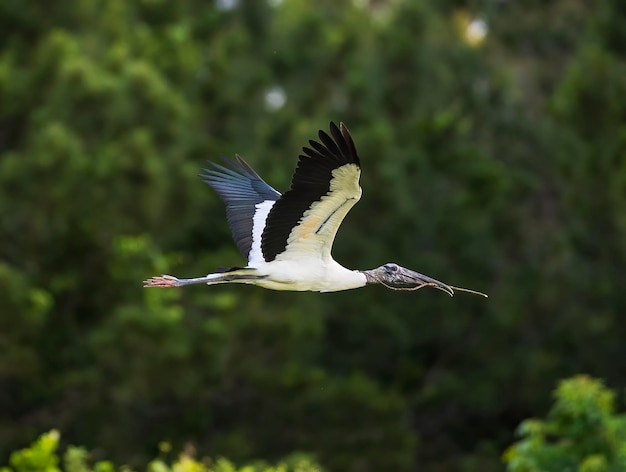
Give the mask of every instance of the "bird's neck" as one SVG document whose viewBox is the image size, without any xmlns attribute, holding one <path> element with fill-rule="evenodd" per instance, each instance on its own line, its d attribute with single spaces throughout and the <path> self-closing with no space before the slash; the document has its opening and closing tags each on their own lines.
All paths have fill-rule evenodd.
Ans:
<svg viewBox="0 0 626 472">
<path fill-rule="evenodd" d="M 379 279 L 375 274 L 374 270 L 363 270 L 365 271 L 360 271 L 363 276 L 364 276 L 366 281 L 366 285 L 371 285 L 380 284 L 380 280 Z"/>
</svg>

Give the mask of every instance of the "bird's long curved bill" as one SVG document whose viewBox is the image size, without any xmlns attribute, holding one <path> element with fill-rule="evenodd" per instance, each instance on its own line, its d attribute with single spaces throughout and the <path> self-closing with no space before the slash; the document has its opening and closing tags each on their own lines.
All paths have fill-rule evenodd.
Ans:
<svg viewBox="0 0 626 472">
<path fill-rule="evenodd" d="M 401 290 L 417 290 L 426 287 L 430 287 L 441 290 L 452 296 L 454 295 L 455 291 L 461 291 L 489 298 L 486 294 L 473 290 L 449 285 L 420 273 L 405 269 L 405 273 L 403 274 L 412 286 L 405 288 L 401 288 Z"/>
<path fill-rule="evenodd" d="M 406 269 L 403 275 L 407 286 L 406 290 L 417 290 L 426 287 L 432 287 L 443 291 L 452 296 L 454 295 L 454 291 L 452 287 L 442 282 L 420 273 Z"/>
</svg>

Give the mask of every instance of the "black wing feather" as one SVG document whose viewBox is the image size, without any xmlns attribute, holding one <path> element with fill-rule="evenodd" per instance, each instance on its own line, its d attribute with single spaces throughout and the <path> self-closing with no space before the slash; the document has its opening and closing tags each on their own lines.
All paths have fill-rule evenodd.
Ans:
<svg viewBox="0 0 626 472">
<path fill-rule="evenodd" d="M 360 167 L 360 163 L 354 143 L 347 128 L 342 123 L 339 127 L 331 121 L 330 130 L 332 137 L 323 131 L 319 130 L 319 138 L 321 142 L 309 141 L 310 147 L 303 147 L 303 153 L 299 157 L 298 164 L 293 176 L 290 189 L 282 195 L 269 212 L 264 230 L 262 234 L 261 246 L 264 259 L 269 262 L 274 260 L 277 255 L 285 251 L 289 235 L 313 202 L 319 201 L 321 197 L 329 193 L 333 170 L 347 164 L 355 164 Z"/>
</svg>

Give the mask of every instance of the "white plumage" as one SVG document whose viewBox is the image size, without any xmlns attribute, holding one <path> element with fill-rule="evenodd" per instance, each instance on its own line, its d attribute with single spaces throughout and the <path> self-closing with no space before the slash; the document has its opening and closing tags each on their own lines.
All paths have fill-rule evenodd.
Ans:
<svg viewBox="0 0 626 472">
<path fill-rule="evenodd" d="M 265 226 L 267 217 L 271 209 L 276 202 L 271 200 L 267 200 L 255 205 L 255 212 L 253 217 L 252 236 L 252 243 L 248 257 L 248 266 L 257 267 L 259 263 L 264 263 L 265 261 L 263 257 L 261 246 L 261 241 L 263 230 Z"/>
</svg>

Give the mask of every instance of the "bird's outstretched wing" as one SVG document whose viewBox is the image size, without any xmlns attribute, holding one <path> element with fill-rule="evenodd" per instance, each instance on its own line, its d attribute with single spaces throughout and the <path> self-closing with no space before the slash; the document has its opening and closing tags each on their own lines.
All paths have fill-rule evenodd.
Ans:
<svg viewBox="0 0 626 472">
<path fill-rule="evenodd" d="M 361 197 L 361 189 L 359 185 L 360 172 L 360 163 L 354 143 L 348 130 L 342 122 L 338 128 L 332 121 L 330 127 L 330 135 L 323 131 L 319 131 L 319 141 L 309 141 L 311 147 L 304 147 L 292 180 L 290 189 L 281 196 L 269 209 L 264 225 L 261 237 L 261 248 L 263 260 L 267 262 L 284 259 L 298 260 L 313 257 L 328 260 L 336 233 L 345 216 Z"/>
<path fill-rule="evenodd" d="M 208 161 L 212 169 L 204 169 L 200 177 L 215 190 L 226 206 L 227 220 L 234 240 L 240 252 L 250 261 L 253 250 L 253 229 L 255 218 L 259 219 L 259 207 L 261 213 L 266 212 L 263 218 L 268 215 L 264 208 L 271 207 L 282 195 L 265 182 L 240 156 L 236 154 L 236 162 L 223 156 L 222 158 L 228 167 Z M 258 248 L 256 252 L 260 252 L 260 234 L 258 229 L 257 244 Z"/>
</svg>

